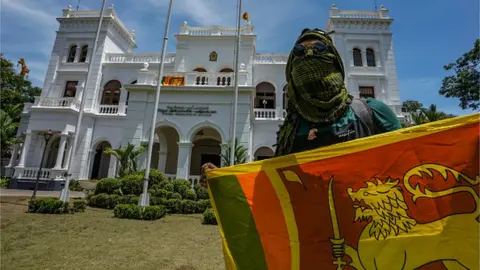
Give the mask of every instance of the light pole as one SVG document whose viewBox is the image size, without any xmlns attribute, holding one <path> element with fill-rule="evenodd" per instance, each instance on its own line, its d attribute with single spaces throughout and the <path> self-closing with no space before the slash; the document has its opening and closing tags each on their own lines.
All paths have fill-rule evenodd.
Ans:
<svg viewBox="0 0 480 270">
<path fill-rule="evenodd" d="M 46 150 L 49 140 L 50 140 L 53 133 L 50 129 L 49 131 L 44 133 L 43 136 L 44 134 L 45 143 L 40 163 L 39 168 L 37 175 L 36 180 L 34 191 L 32 195 L 31 200 L 35 199 L 36 198 L 36 194 L 38 187 L 39 180 L 42 170 L 42 165 L 43 163 Z"/>
</svg>

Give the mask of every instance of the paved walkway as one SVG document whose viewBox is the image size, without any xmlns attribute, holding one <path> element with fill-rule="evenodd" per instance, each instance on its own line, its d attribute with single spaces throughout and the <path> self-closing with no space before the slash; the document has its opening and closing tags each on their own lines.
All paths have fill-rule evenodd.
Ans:
<svg viewBox="0 0 480 270">
<path fill-rule="evenodd" d="M 0 197 L 31 197 L 33 193 L 33 190 L 10 189 L 0 189 Z M 60 191 L 46 191 L 38 190 L 36 194 L 37 197 L 57 197 L 57 199 L 60 195 Z M 74 191 L 70 191 L 70 197 L 73 198 L 84 198 L 85 194 L 82 192 Z"/>
</svg>

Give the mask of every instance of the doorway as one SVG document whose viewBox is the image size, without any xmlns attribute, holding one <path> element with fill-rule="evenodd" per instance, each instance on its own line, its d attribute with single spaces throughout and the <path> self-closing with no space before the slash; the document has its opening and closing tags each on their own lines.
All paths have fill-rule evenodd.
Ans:
<svg viewBox="0 0 480 270">
<path fill-rule="evenodd" d="M 220 167 L 221 163 L 221 159 L 220 155 L 214 154 L 202 154 L 201 157 L 201 164 L 205 164 L 205 163 L 209 162 L 213 164 L 218 167 Z"/>
</svg>

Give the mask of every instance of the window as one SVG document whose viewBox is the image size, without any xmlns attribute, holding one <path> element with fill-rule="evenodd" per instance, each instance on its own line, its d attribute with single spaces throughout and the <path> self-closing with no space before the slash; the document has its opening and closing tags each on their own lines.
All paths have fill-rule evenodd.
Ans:
<svg viewBox="0 0 480 270">
<path fill-rule="evenodd" d="M 197 68 L 193 70 L 196 72 L 207 72 L 207 70 L 203 68 Z"/>
<path fill-rule="evenodd" d="M 263 82 L 259 84 L 258 84 L 256 88 L 255 107 L 255 108 L 270 109 L 275 109 L 275 89 L 273 85 L 267 82 Z"/>
<path fill-rule="evenodd" d="M 66 83 L 63 97 L 75 97 L 76 95 L 76 91 L 78 83 L 78 81 L 67 81 Z"/>
<path fill-rule="evenodd" d="M 88 52 L 88 45 L 86 45 L 81 48 L 80 58 L 79 56 L 79 62 L 86 62 L 86 60 Z"/>
<path fill-rule="evenodd" d="M 76 53 L 77 47 L 78 46 L 74 45 L 70 47 L 68 55 L 67 62 L 74 62 Z"/>
<path fill-rule="evenodd" d="M 360 86 L 359 89 L 360 94 L 360 98 L 375 98 L 374 89 L 374 87 L 366 86 Z"/>
<path fill-rule="evenodd" d="M 119 103 L 120 94 L 121 84 L 118 80 L 111 80 L 105 84 L 103 91 L 101 103 L 103 105 L 118 105 Z"/>
<path fill-rule="evenodd" d="M 360 49 L 354 48 L 353 50 L 353 54 L 354 66 L 362 66 L 362 58 Z"/>
<path fill-rule="evenodd" d="M 374 50 L 370 49 L 368 49 L 366 50 L 367 66 L 371 67 L 375 67 L 376 66 L 375 59 L 375 55 Z"/>
<path fill-rule="evenodd" d="M 219 71 L 222 73 L 233 73 L 234 71 L 232 69 L 228 68 L 225 68 Z"/>
<path fill-rule="evenodd" d="M 283 109 L 287 109 L 288 105 L 288 84 L 284 86 L 283 93 Z"/>
</svg>

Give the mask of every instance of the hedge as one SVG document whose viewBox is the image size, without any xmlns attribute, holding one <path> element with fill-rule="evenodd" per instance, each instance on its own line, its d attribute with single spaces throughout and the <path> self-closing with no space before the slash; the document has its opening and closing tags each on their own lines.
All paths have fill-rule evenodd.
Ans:
<svg viewBox="0 0 480 270">
<path fill-rule="evenodd" d="M 203 214 L 203 224 L 213 225 L 217 225 L 218 224 L 216 218 L 216 217 L 212 208 L 209 208 L 205 210 Z"/>
<path fill-rule="evenodd" d="M 166 215 L 166 209 L 162 206 L 151 206 L 141 207 L 137 205 L 133 204 L 120 204 L 115 207 L 114 212 L 114 217 L 125 219 L 151 220 L 156 220 L 161 218 Z"/>
<path fill-rule="evenodd" d="M 64 202 L 55 198 L 41 198 L 37 199 L 33 199 L 28 202 L 28 213 L 53 214 L 63 214 L 79 212 L 83 212 L 86 207 L 86 201 L 81 199 L 75 200 L 70 208 L 69 202 Z"/>
</svg>

